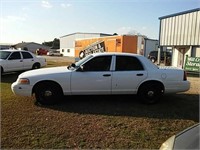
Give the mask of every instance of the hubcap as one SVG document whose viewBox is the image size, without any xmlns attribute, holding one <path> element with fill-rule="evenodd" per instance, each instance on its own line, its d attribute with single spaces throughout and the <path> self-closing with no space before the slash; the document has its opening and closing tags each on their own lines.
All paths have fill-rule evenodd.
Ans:
<svg viewBox="0 0 200 150">
<path fill-rule="evenodd" d="M 154 95 L 154 91 L 148 91 L 148 94 L 147 92 L 148 97 L 153 97 Z"/>
<path fill-rule="evenodd" d="M 52 96 L 52 92 L 50 91 L 45 91 L 44 94 L 45 97 L 49 97 Z"/>
</svg>

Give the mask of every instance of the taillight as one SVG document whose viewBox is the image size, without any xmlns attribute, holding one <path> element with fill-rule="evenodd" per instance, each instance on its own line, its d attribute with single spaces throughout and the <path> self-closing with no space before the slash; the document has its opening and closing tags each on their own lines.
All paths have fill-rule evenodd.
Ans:
<svg viewBox="0 0 200 150">
<path fill-rule="evenodd" d="M 184 73 L 183 80 L 186 81 L 187 79 L 187 74 L 185 70 Z"/>
</svg>

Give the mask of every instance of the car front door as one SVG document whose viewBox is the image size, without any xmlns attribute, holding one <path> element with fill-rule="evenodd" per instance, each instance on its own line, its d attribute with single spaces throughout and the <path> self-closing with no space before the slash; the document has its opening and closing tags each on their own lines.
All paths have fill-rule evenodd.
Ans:
<svg viewBox="0 0 200 150">
<path fill-rule="evenodd" d="M 23 66 L 24 70 L 31 69 L 34 63 L 34 59 L 32 55 L 28 52 L 21 52 L 23 57 Z"/>
<path fill-rule="evenodd" d="M 136 94 L 137 89 L 139 84 L 147 77 L 147 72 L 144 68 L 142 64 L 138 58 L 131 56 L 116 56 L 115 71 L 113 72 L 112 81 L 112 94 Z"/>
<path fill-rule="evenodd" d="M 7 60 L 6 67 L 7 69 L 5 70 L 10 71 L 14 71 L 23 70 L 23 60 L 22 60 L 20 52 L 13 52 L 9 57 Z"/>
<path fill-rule="evenodd" d="M 112 56 L 97 56 L 99 57 L 95 57 L 87 62 L 83 65 L 81 67 L 83 68 L 76 71 L 72 72 L 71 79 L 71 90 L 72 94 L 111 94 L 111 82 L 112 72 L 110 71 Z"/>
</svg>

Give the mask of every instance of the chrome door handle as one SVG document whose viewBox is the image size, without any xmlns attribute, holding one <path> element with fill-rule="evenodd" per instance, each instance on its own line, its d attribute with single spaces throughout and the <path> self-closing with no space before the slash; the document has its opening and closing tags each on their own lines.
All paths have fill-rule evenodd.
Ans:
<svg viewBox="0 0 200 150">
<path fill-rule="evenodd" d="M 111 76 L 111 74 L 105 74 L 102 76 L 106 77 Z"/>
<path fill-rule="evenodd" d="M 143 76 L 143 74 L 135 74 L 138 76 Z"/>
</svg>

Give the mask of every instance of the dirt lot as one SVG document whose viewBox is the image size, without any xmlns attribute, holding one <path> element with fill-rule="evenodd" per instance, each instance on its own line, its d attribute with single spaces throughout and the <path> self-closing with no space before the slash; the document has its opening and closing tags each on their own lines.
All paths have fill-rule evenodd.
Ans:
<svg viewBox="0 0 200 150">
<path fill-rule="evenodd" d="M 5 75 L 1 79 L 1 149 L 8 149 L 62 149 L 75 148 L 94 149 L 98 148 L 105 149 L 158 149 L 163 142 L 169 137 L 198 122 L 199 122 L 199 91 L 200 79 L 196 77 L 188 77 L 188 80 L 191 81 L 191 89 L 187 92 L 177 94 L 165 95 L 159 103 L 155 105 L 145 105 L 140 103 L 137 96 L 77 96 L 65 97 L 62 103 L 54 106 L 39 106 L 34 103 L 34 98 L 22 97 L 14 95 L 11 91 L 10 88 L 11 83 L 15 81 L 19 73 Z M 48 67 L 58 65 L 64 65 L 70 62 L 48 61 Z"/>
</svg>

